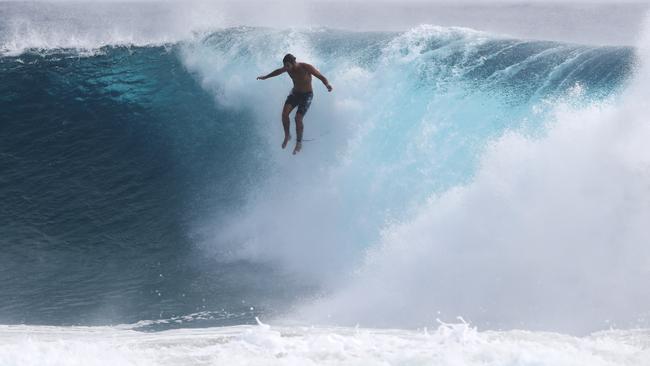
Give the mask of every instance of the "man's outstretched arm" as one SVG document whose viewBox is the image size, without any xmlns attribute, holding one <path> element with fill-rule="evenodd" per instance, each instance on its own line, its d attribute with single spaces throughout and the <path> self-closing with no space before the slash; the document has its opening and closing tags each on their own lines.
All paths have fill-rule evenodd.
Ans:
<svg viewBox="0 0 650 366">
<path fill-rule="evenodd" d="M 257 77 L 257 80 L 264 80 L 268 78 L 274 77 L 280 75 L 286 71 L 287 70 L 283 67 L 275 70 L 268 74 L 269 75 L 261 76 Z"/>
<path fill-rule="evenodd" d="M 332 87 L 329 83 L 327 79 L 313 66 L 305 63 L 304 65 L 311 74 L 322 81 L 323 84 L 325 85 L 329 92 L 331 92 L 333 88 Z"/>
</svg>

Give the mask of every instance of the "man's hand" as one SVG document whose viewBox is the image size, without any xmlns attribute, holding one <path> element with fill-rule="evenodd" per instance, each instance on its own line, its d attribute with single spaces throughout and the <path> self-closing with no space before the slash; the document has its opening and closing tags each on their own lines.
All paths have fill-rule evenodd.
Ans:
<svg viewBox="0 0 650 366">
<path fill-rule="evenodd" d="M 325 85 L 328 91 L 329 92 L 330 92 L 334 89 L 333 88 L 329 83 Z"/>
<path fill-rule="evenodd" d="M 257 77 L 257 80 L 264 80 L 280 75 L 288 70 L 285 69 L 287 68 L 282 67 L 273 71 L 267 75 Z"/>
</svg>

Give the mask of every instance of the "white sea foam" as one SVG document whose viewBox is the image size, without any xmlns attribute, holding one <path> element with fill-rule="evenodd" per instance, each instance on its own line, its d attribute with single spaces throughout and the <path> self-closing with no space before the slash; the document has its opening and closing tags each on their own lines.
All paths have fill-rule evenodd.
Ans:
<svg viewBox="0 0 650 366">
<path fill-rule="evenodd" d="M 540 333 L 524 331 L 494 332 L 481 332 L 462 324 L 443 324 L 434 330 L 385 330 L 358 328 L 294 327 L 279 327 L 267 325 L 193 329 L 181 329 L 150 333 L 134 331 L 127 326 L 101 327 L 0 326 L 0 366 L 61 365 L 301 365 L 397 365 L 500 366 L 513 365 L 566 366 L 582 365 L 599 366 L 642 366 L 650 363 L 650 332 L 645 330 L 633 331 L 610 331 L 579 338 L 555 333 Z"/>
<path fill-rule="evenodd" d="M 307 306 L 305 311 L 312 320 L 381 325 L 416 325 L 424 318 L 464 316 L 487 327 L 523 327 L 529 329 L 562 329 L 573 333 L 613 326 L 622 327 L 647 326 L 650 297 L 647 287 L 650 277 L 650 185 L 650 122 L 650 108 L 645 99 L 648 94 L 647 42 L 642 42 L 638 53 L 643 64 L 637 71 L 635 79 L 621 98 L 597 103 L 581 108 L 559 103 L 548 120 L 545 136 L 536 139 L 511 131 L 495 140 L 481 157 L 481 165 L 471 182 L 432 196 L 411 219 L 384 228 L 381 242 L 369 252 L 364 264 L 350 281 L 332 295 Z"/>
</svg>

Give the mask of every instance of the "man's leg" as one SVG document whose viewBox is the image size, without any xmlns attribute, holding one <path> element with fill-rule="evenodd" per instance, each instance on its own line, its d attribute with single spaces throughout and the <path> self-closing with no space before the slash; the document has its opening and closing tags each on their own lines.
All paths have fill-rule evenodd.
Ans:
<svg viewBox="0 0 650 366">
<path fill-rule="evenodd" d="M 291 138 L 290 131 L 290 120 L 289 115 L 292 110 L 295 107 L 289 104 L 285 104 L 283 108 L 282 115 L 282 122 L 284 130 L 285 135 L 284 140 L 282 144 L 282 148 L 284 149 Z"/>
<path fill-rule="evenodd" d="M 299 112 L 297 112 L 295 116 L 296 130 L 297 138 L 296 145 L 294 149 L 293 154 L 300 153 L 303 134 L 303 114 Z"/>
</svg>

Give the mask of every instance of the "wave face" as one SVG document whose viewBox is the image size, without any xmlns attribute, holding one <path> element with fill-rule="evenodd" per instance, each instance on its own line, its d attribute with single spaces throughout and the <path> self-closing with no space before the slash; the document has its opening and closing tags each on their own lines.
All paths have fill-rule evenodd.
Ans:
<svg viewBox="0 0 650 366">
<path fill-rule="evenodd" d="M 0 323 L 97 324 L 171 318 L 204 311 L 191 319 L 202 325 L 251 323 L 256 315 L 306 316 L 309 321 L 389 326 L 419 326 L 437 317 L 469 316 L 479 326 L 569 329 L 591 329 L 637 321 L 649 299 L 641 294 L 647 252 L 639 251 L 646 238 L 637 228 L 649 212 L 643 184 L 645 162 L 633 143 L 628 154 L 602 155 L 603 138 L 611 135 L 618 147 L 648 131 L 621 137 L 610 122 L 597 123 L 619 104 L 636 62 L 632 48 L 587 46 L 502 38 L 466 29 L 423 26 L 404 32 L 347 32 L 324 29 L 290 30 L 245 27 L 229 28 L 168 43 L 122 42 L 97 48 L 71 44 L 7 46 L 0 60 L 0 120 L 2 256 L 0 260 Z M 286 51 L 317 66 L 331 81 L 336 91 L 328 95 L 316 79 L 314 103 L 306 118 L 304 151 L 295 158 L 281 148 L 280 110 L 289 88 L 288 80 L 256 81 L 254 77 L 276 68 Z M 631 299 L 585 313 L 583 303 L 617 295 Z M 294 308 L 296 301 L 317 293 L 326 297 Z M 635 272 L 638 277 L 618 291 L 611 288 Z M 620 261 L 611 264 L 603 259 L 620 253 Z M 598 245 L 598 258 L 590 257 L 591 244 Z M 582 165 L 591 155 L 602 164 Z"/>
<path fill-rule="evenodd" d="M 105 47 L 96 56 L 84 57 L 51 49 L 46 55 L 29 53 L 0 59 L 0 72 L 3 76 L 1 121 L 2 169 L 2 244 L 5 254 L 0 258 L 3 284 L 2 321 L 36 323 L 99 323 L 157 318 L 205 310 L 208 305 L 227 323 L 242 316 L 250 320 L 250 306 L 245 301 L 264 293 L 264 281 L 244 282 L 262 269 L 245 263 L 215 268 L 192 253 L 187 227 L 196 218 L 214 212 L 213 207 L 226 210 L 236 206 L 245 193 L 236 186 L 252 179 L 252 172 L 239 168 L 244 165 L 254 170 L 256 166 L 254 155 L 241 147 L 256 140 L 244 127 L 252 122 L 245 112 L 233 112 L 218 106 L 184 68 L 175 52 L 159 47 L 133 48 Z M 218 280 L 225 273 L 239 281 Z M 222 308 L 238 316 L 221 317 Z M 232 298 L 221 298 L 223 292 L 231 293 Z"/>
</svg>

